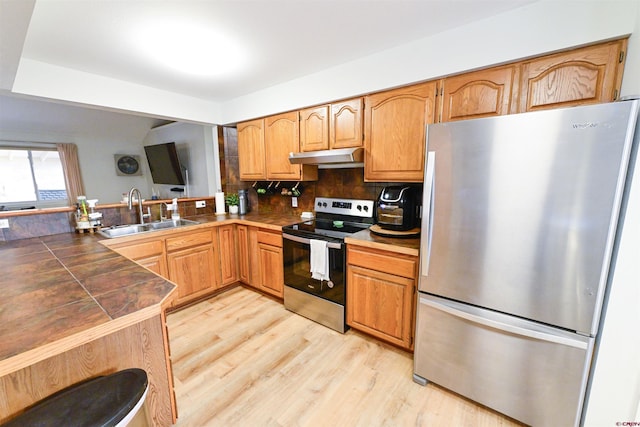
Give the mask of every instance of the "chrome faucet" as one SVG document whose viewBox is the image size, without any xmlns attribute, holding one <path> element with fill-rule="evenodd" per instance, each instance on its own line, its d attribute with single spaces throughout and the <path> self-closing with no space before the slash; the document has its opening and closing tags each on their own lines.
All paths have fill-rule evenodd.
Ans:
<svg viewBox="0 0 640 427">
<path fill-rule="evenodd" d="M 128 208 L 131 209 L 133 208 L 133 194 L 135 193 L 137 194 L 138 206 L 138 211 L 140 220 L 140 224 L 144 224 L 144 218 L 147 216 L 151 216 L 143 213 L 142 197 L 140 192 L 137 188 L 133 187 L 129 192 L 128 197 Z"/>
</svg>

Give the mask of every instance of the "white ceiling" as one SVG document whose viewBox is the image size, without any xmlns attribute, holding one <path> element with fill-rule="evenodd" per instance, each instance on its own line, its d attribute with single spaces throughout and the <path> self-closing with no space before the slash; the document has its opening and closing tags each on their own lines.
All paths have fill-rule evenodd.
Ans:
<svg viewBox="0 0 640 427">
<path fill-rule="evenodd" d="M 217 102 L 229 100 L 287 81 L 304 76 L 421 38 L 532 3 L 538 0 L 211 0 L 207 1 L 117 0 L 0 0 L 1 29 L 0 36 L 2 67 L 5 73 L 17 70 L 19 59 L 24 58 Z M 194 76 L 157 63 L 136 47 L 133 39 L 136 32 L 152 21 L 163 21 L 168 35 L 180 35 L 179 24 L 186 22 L 190 26 L 216 30 L 225 34 L 245 52 L 247 60 L 243 69 L 221 76 Z M 199 51 L 202 56 L 228 62 L 228 56 L 218 55 L 219 48 L 212 44 Z M 11 90 L 5 82 L 3 89 Z"/>
</svg>

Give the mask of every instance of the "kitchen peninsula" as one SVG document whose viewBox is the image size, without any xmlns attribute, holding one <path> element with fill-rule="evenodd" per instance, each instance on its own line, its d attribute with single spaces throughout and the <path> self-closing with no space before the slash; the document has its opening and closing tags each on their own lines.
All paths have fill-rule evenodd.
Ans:
<svg viewBox="0 0 640 427">
<path fill-rule="evenodd" d="M 165 312 L 177 298 L 176 285 L 113 250 L 105 244 L 136 240 L 129 237 L 108 240 L 96 234 L 66 233 L 0 242 L 0 266 L 5 274 L 0 279 L 0 291 L 3 295 L 0 305 L 1 333 L 0 351 L 0 423 L 10 419 L 34 403 L 68 386 L 87 379 L 138 366 L 148 372 L 150 387 L 146 402 L 147 414 L 153 425 L 164 426 L 173 424 L 177 418 L 165 323 Z M 202 224 L 189 227 L 192 232 L 211 230 L 236 223 L 277 230 L 284 224 L 295 221 L 288 215 L 253 215 L 244 218 L 212 215 L 201 215 L 196 218 Z M 181 230 L 152 232 L 154 236 L 173 238 L 180 236 Z"/>
<path fill-rule="evenodd" d="M 68 386 L 90 378 L 133 367 L 144 368 L 148 375 L 149 389 L 146 401 L 148 415 L 155 425 L 163 426 L 172 425 L 172 379 L 169 374 L 163 309 L 176 286 L 103 246 L 96 235 L 65 233 L 0 243 L 0 265 L 4 274 L 0 278 L 0 291 L 3 297 L 0 303 L 0 334 L 3 338 L 0 347 L 0 422 L 5 421 L 32 404 Z"/>
</svg>

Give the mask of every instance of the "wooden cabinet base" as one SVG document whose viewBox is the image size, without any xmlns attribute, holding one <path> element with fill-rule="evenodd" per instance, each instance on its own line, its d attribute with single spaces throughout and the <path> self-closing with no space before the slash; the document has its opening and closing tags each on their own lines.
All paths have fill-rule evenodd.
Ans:
<svg viewBox="0 0 640 427">
<path fill-rule="evenodd" d="M 416 257 L 378 250 L 347 245 L 347 324 L 351 327 L 405 349 L 412 350 L 413 345 L 415 310 L 415 296 L 418 262 Z"/>
<path fill-rule="evenodd" d="M 147 417 L 153 426 L 170 426 L 176 421 L 176 414 L 172 407 L 172 389 L 170 384 L 167 359 L 163 342 L 163 325 L 161 316 L 157 315 L 134 325 L 100 338 L 7 375 L 0 377 L 0 422 L 4 422 L 17 415 L 26 408 L 58 391 L 87 379 L 116 372 L 128 368 L 142 368 L 148 373 L 149 389 L 145 403 Z"/>
</svg>

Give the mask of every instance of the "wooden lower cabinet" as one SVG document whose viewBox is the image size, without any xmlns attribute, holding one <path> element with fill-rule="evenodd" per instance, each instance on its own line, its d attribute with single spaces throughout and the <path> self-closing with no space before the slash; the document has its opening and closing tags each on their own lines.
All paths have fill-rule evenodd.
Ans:
<svg viewBox="0 0 640 427">
<path fill-rule="evenodd" d="M 262 290 L 279 298 L 283 298 L 284 286 L 283 252 L 282 245 L 282 237 L 281 232 L 277 232 L 262 230 L 257 231 L 258 256 L 260 272 L 260 277 L 259 288 Z"/>
<path fill-rule="evenodd" d="M 165 278 L 168 278 L 168 272 L 165 253 L 164 239 L 147 239 L 145 240 L 132 242 L 110 246 L 113 250 Z"/>
<path fill-rule="evenodd" d="M 282 232 L 253 226 L 237 225 L 238 256 L 238 277 L 240 281 L 256 289 L 283 299 L 284 285 L 284 278 L 282 236 Z"/>
<path fill-rule="evenodd" d="M 236 226 L 233 224 L 218 227 L 220 264 L 221 278 L 221 285 L 223 286 L 231 284 L 238 280 L 238 274 L 236 250 Z"/>
<path fill-rule="evenodd" d="M 409 350 L 413 349 L 416 286 L 418 267 L 418 257 L 373 249 L 347 245 L 347 324 L 351 327 L 362 331 L 388 342 Z"/>
<path fill-rule="evenodd" d="M 250 270 L 249 247 L 249 226 L 245 225 L 237 225 L 236 231 L 237 243 L 237 251 L 238 261 L 237 266 L 238 280 L 246 284 L 250 284 Z"/>
<path fill-rule="evenodd" d="M 0 423 L 7 421 L 9 416 L 19 414 L 26 408 L 68 387 L 98 376 L 108 375 L 121 370 L 132 368 L 141 368 L 147 372 L 149 385 L 145 408 L 151 426 L 168 427 L 175 423 L 176 417 L 173 395 L 172 372 L 166 351 L 167 343 L 163 334 L 164 320 L 159 314 L 106 335 L 100 336 L 60 353 L 52 349 L 52 356 L 29 366 L 0 377 Z"/>
<path fill-rule="evenodd" d="M 189 301 L 212 291 L 220 287 L 220 275 L 219 264 L 214 261 L 218 258 L 216 254 L 217 229 L 212 230 L 202 231 L 181 234 L 180 236 L 166 239 L 167 255 L 167 261 L 169 273 L 169 279 L 177 284 L 177 295 L 173 302 L 175 306 Z"/>
</svg>

